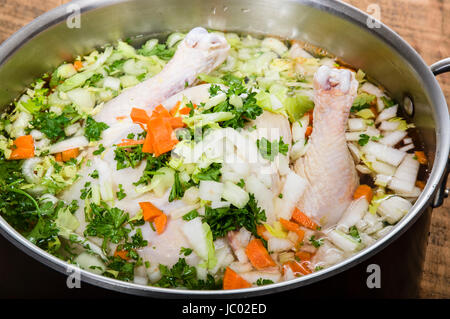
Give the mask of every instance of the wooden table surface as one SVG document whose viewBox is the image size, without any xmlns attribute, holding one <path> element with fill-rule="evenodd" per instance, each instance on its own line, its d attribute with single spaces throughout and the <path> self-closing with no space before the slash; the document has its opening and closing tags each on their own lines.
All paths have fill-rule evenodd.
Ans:
<svg viewBox="0 0 450 319">
<path fill-rule="evenodd" d="M 414 47 L 423 58 L 429 64 L 446 57 L 450 57 L 450 10 L 450 0 L 345 0 L 349 3 L 364 11 L 372 13 L 371 9 L 374 4 L 379 6 L 381 21 L 393 29 Z M 443 207 L 434 210 L 433 214 L 425 265 L 421 288 L 420 296 L 424 298 L 450 298 L 450 251 L 449 242 L 450 220 L 450 200 L 447 200 Z M 44 1 L 26 0 L 0 0 L 0 44 L 13 33 L 36 17 L 53 8 L 69 1 L 65 0 L 48 0 Z M 438 80 L 445 94 L 448 104 L 450 104 L 450 74 L 439 75 Z M 450 181 L 446 186 L 450 186 Z"/>
</svg>

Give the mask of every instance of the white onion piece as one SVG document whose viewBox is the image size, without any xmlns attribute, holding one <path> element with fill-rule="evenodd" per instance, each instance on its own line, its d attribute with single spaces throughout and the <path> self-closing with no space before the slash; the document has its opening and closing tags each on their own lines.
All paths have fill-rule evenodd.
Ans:
<svg viewBox="0 0 450 319">
<path fill-rule="evenodd" d="M 348 132 L 346 133 L 345 134 L 346 140 L 349 141 L 357 141 L 361 138 L 360 135 L 364 133 L 362 132 Z"/>
<path fill-rule="evenodd" d="M 279 252 L 289 250 L 293 248 L 294 247 L 294 243 L 288 239 L 273 237 L 267 241 L 268 247 L 268 251 L 273 252 Z"/>
<path fill-rule="evenodd" d="M 371 171 L 367 166 L 358 164 L 358 165 L 355 166 L 355 167 L 360 173 L 365 174 L 370 174 L 371 172 Z"/>
<path fill-rule="evenodd" d="M 74 124 L 67 126 L 64 130 L 64 131 L 67 136 L 71 136 L 78 132 L 78 131 L 81 127 L 82 126 L 78 123 L 74 123 Z"/>
<path fill-rule="evenodd" d="M 398 149 L 401 151 L 402 151 L 406 152 L 415 148 L 415 146 L 413 143 L 406 145 Z"/>
<path fill-rule="evenodd" d="M 382 90 L 373 84 L 369 82 L 365 82 L 361 87 L 360 89 L 365 92 L 377 96 L 375 97 L 380 97 L 385 96 L 385 95 Z"/>
<path fill-rule="evenodd" d="M 271 224 L 275 221 L 274 210 L 273 198 L 274 194 L 255 176 L 251 176 L 246 179 L 245 184 L 245 189 L 250 193 L 254 194 L 255 199 L 258 203 L 258 206 L 265 210 L 266 213 L 267 223 Z"/>
<path fill-rule="evenodd" d="M 109 88 L 115 91 L 119 91 L 120 89 L 120 85 L 121 83 L 119 79 L 112 77 L 109 76 L 105 78 L 103 82 L 103 87 L 105 88 Z"/>
<path fill-rule="evenodd" d="M 337 229 L 347 233 L 350 227 L 355 225 L 358 221 L 362 219 L 366 212 L 369 206 L 369 204 L 365 197 L 362 197 L 353 201 L 349 206 L 337 224 Z"/>
<path fill-rule="evenodd" d="M 393 224 L 400 220 L 407 212 L 411 209 L 412 205 L 409 201 L 401 197 L 397 196 L 393 196 L 385 200 L 381 201 L 377 211 L 381 216 L 385 217 L 387 221 L 391 224 Z"/>
<path fill-rule="evenodd" d="M 49 151 L 50 154 L 53 154 L 76 148 L 82 148 L 88 146 L 89 142 L 86 137 L 82 136 L 77 136 L 62 141 L 54 144 L 50 146 Z"/>
<path fill-rule="evenodd" d="M 22 166 L 22 173 L 28 183 L 31 183 L 35 184 L 39 183 L 40 179 L 42 179 L 37 175 L 36 175 L 34 171 L 36 166 L 37 165 L 42 162 L 42 159 L 37 157 L 33 157 L 25 160 Z"/>
<path fill-rule="evenodd" d="M 403 192 L 397 191 L 396 193 L 400 196 L 407 198 L 416 198 L 420 195 L 422 191 L 419 187 L 415 186 L 411 192 Z"/>
<path fill-rule="evenodd" d="M 215 202 L 219 202 L 221 199 L 224 187 L 224 184 L 219 182 L 211 181 L 200 181 L 199 188 L 199 197 L 204 200 Z"/>
<path fill-rule="evenodd" d="M 406 153 L 398 150 L 389 146 L 378 143 L 370 141 L 363 147 L 363 151 L 368 154 L 372 155 L 379 160 L 397 167 L 403 159 L 405 157 Z"/>
<path fill-rule="evenodd" d="M 30 132 L 30 134 L 33 138 L 34 141 L 42 139 L 44 136 L 44 135 L 41 131 L 34 129 Z"/>
<path fill-rule="evenodd" d="M 376 161 L 372 161 L 371 164 L 374 171 L 379 174 L 383 174 L 385 175 L 392 176 L 395 174 L 396 168 L 393 166 L 382 162 Z"/>
<path fill-rule="evenodd" d="M 360 243 L 352 237 L 337 230 L 333 230 L 329 232 L 328 231 L 327 235 L 330 241 L 335 245 L 346 252 L 353 252 L 359 249 L 360 245 Z"/>
<path fill-rule="evenodd" d="M 399 127 L 400 123 L 401 122 L 396 122 L 382 121 L 380 125 L 379 124 L 379 129 L 383 131 L 393 131 L 397 129 Z"/>
<path fill-rule="evenodd" d="M 247 259 L 247 262 L 232 262 L 229 266 L 232 270 L 238 273 L 248 272 L 252 270 L 253 268 L 251 264 L 250 264 Z"/>
<path fill-rule="evenodd" d="M 338 249 L 329 242 L 325 241 L 323 245 L 318 249 L 312 260 L 315 266 L 321 266 L 325 267 L 333 265 L 344 259 L 344 253 L 339 249 Z"/>
<path fill-rule="evenodd" d="M 221 201 L 215 202 L 216 201 L 212 202 L 211 203 L 210 207 L 214 209 L 226 207 L 230 207 L 231 203 L 226 201 Z"/>
<path fill-rule="evenodd" d="M 350 131 L 361 131 L 365 130 L 367 126 L 363 118 L 351 118 L 349 119 L 348 120 L 348 126 Z"/>
<path fill-rule="evenodd" d="M 380 113 L 376 119 L 376 123 L 381 123 L 379 122 L 385 121 L 392 118 L 396 116 L 397 114 L 398 105 L 396 105 L 385 109 Z"/>
<path fill-rule="evenodd" d="M 386 145 L 393 146 L 400 142 L 407 134 L 407 132 L 405 131 L 391 131 L 393 132 L 386 133 L 383 138 L 382 138 L 378 141 L 382 144 Z"/>
<path fill-rule="evenodd" d="M 136 284 L 143 285 L 147 285 L 148 281 L 149 280 L 145 277 L 141 276 L 134 276 L 133 282 Z"/>
<path fill-rule="evenodd" d="M 307 186 L 307 181 L 292 171 L 286 176 L 285 183 L 282 190 L 283 198 L 283 203 L 282 208 L 277 212 L 279 218 L 283 218 L 289 220 L 291 219 L 292 213 L 293 210 L 303 194 L 303 193 Z"/>
<path fill-rule="evenodd" d="M 408 154 L 404 159 L 397 169 L 393 178 L 389 184 L 389 188 L 395 191 L 406 192 L 411 192 L 415 185 L 416 180 L 420 165 L 418 161 L 414 159 L 412 154 Z"/>
<path fill-rule="evenodd" d="M 277 270 L 279 269 L 275 269 L 270 271 L 269 270 L 265 271 L 254 271 L 239 273 L 240 276 L 248 282 L 254 284 L 255 284 L 258 279 L 260 278 L 270 280 L 274 282 L 275 283 L 281 280 L 281 273 Z"/>
<path fill-rule="evenodd" d="M 413 142 L 412 138 L 408 137 L 404 139 L 403 142 L 405 145 L 408 144 L 413 143 Z"/>
<path fill-rule="evenodd" d="M 359 163 L 361 159 L 360 154 L 360 152 L 358 148 L 355 144 L 351 143 L 347 143 L 349 149 L 352 156 L 355 161 L 355 163 Z"/>
<path fill-rule="evenodd" d="M 391 180 L 392 178 L 392 176 L 380 174 L 377 174 L 374 182 L 376 186 L 386 187 Z"/>
</svg>

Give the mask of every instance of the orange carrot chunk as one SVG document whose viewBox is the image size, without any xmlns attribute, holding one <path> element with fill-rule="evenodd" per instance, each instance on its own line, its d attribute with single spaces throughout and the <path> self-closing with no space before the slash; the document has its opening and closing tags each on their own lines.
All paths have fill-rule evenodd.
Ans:
<svg viewBox="0 0 450 319">
<path fill-rule="evenodd" d="M 416 156 L 419 163 L 423 165 L 426 165 L 428 162 L 427 158 L 424 152 L 422 151 L 415 151 L 415 156 Z"/>
<path fill-rule="evenodd" d="M 358 199 L 362 197 L 365 197 L 368 202 L 370 203 L 373 197 L 373 193 L 371 188 L 367 185 L 363 184 L 361 185 L 359 185 L 355 191 L 354 196 L 353 194 L 353 199 Z"/>
<path fill-rule="evenodd" d="M 181 103 L 181 101 L 177 101 L 177 102 L 174 107 L 170 110 L 170 114 L 175 117 L 180 107 Z"/>
<path fill-rule="evenodd" d="M 286 267 L 289 267 L 295 275 L 306 275 L 312 273 L 312 272 L 307 266 L 307 262 L 299 262 L 301 263 L 294 261 L 289 261 L 285 263 L 284 262 L 282 269 L 284 274 L 285 270 L 286 272 Z"/>
<path fill-rule="evenodd" d="M 150 202 L 139 202 L 139 205 L 143 212 L 143 216 L 145 221 L 147 221 L 151 222 L 157 217 L 163 214 L 164 213 L 160 210 Z"/>
<path fill-rule="evenodd" d="M 83 65 L 81 61 L 78 60 L 73 63 L 74 68 L 78 71 L 83 67 Z"/>
<path fill-rule="evenodd" d="M 305 133 L 305 137 L 309 137 L 311 135 L 312 131 L 312 126 L 308 126 Z"/>
<path fill-rule="evenodd" d="M 167 215 L 163 214 L 160 215 L 154 219 L 154 223 L 153 221 L 156 230 L 158 234 L 162 234 L 164 232 L 167 222 Z"/>
<path fill-rule="evenodd" d="M 61 154 L 61 158 L 63 162 L 66 162 L 72 159 L 72 158 L 76 158 L 79 154 L 79 149 L 77 148 L 73 148 L 75 149 L 70 149 L 62 152 Z"/>
<path fill-rule="evenodd" d="M 14 160 L 25 159 L 34 157 L 34 140 L 32 136 L 30 135 L 25 135 L 19 137 L 14 140 L 13 144 L 13 148 L 11 154 L 9 158 L 10 160 Z"/>
<path fill-rule="evenodd" d="M 251 284 L 244 279 L 231 269 L 231 268 L 227 267 L 225 271 L 224 277 L 223 280 L 223 289 L 226 290 L 237 289 L 248 288 L 252 286 Z"/>
<path fill-rule="evenodd" d="M 140 140 L 126 139 L 122 139 L 122 143 L 117 144 L 117 146 L 121 147 L 128 146 L 132 146 L 137 145 L 144 144 L 145 140 Z"/>
<path fill-rule="evenodd" d="M 425 187 L 425 182 L 423 181 L 417 180 L 415 184 L 416 186 L 423 190 Z"/>
<path fill-rule="evenodd" d="M 156 106 L 152 114 L 152 117 L 157 116 L 165 118 L 170 118 L 171 116 L 171 115 L 167 109 L 162 105 L 161 104 L 157 106 Z"/>
<path fill-rule="evenodd" d="M 257 228 L 257 234 L 262 238 L 266 240 L 268 240 L 269 239 L 267 235 L 267 230 L 265 226 L 263 225 L 258 225 Z"/>
<path fill-rule="evenodd" d="M 148 133 L 152 133 L 153 145 L 153 152 L 156 157 L 169 151 L 173 149 L 178 142 L 173 132 L 173 130 L 169 122 L 160 117 L 152 117 L 149 122 L 148 127 Z"/>
<path fill-rule="evenodd" d="M 62 162 L 62 154 L 61 153 L 57 153 L 56 155 L 55 153 L 55 160 L 58 162 Z"/>
<path fill-rule="evenodd" d="M 313 230 L 317 230 L 318 229 L 318 225 L 296 207 L 292 215 L 292 219 L 299 224 L 305 227 Z"/>
<path fill-rule="evenodd" d="M 276 265 L 274 261 L 270 256 L 268 252 L 264 246 L 261 240 L 256 238 L 251 240 L 247 247 L 245 251 L 247 256 L 252 264 L 256 269 L 263 269 L 272 266 Z"/>
<path fill-rule="evenodd" d="M 133 122 L 137 123 L 146 124 L 149 120 L 150 118 L 146 111 L 144 109 L 136 108 L 132 108 L 132 110 L 130 116 Z"/>
<path fill-rule="evenodd" d="M 173 129 L 178 128 L 184 127 L 186 126 L 181 117 L 175 117 L 168 119 L 168 120 L 170 124 Z"/>
<path fill-rule="evenodd" d="M 300 228 L 298 224 L 287 220 L 283 218 L 280 218 L 279 220 L 282 226 L 287 230 L 295 232 L 298 236 L 298 238 L 297 242 L 301 242 L 303 241 L 305 232 L 302 230 Z"/>
<path fill-rule="evenodd" d="M 146 132 L 148 133 L 147 134 L 143 145 L 142 152 L 147 153 L 152 153 L 154 152 L 153 143 L 153 136 L 150 130 Z"/>
<path fill-rule="evenodd" d="M 311 260 L 312 256 L 312 254 L 308 252 L 303 251 L 299 251 L 295 253 L 295 256 L 299 258 L 302 261 L 307 261 Z"/>
<path fill-rule="evenodd" d="M 128 256 L 128 251 L 124 250 L 116 250 L 114 253 L 114 257 L 118 257 L 124 260 L 129 260 L 130 258 Z"/>
</svg>

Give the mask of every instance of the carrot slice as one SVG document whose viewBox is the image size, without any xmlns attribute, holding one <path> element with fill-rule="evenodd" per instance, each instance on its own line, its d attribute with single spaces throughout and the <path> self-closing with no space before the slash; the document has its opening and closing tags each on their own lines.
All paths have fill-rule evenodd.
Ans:
<svg viewBox="0 0 450 319">
<path fill-rule="evenodd" d="M 425 187 L 425 182 L 423 181 L 417 180 L 415 184 L 416 186 L 423 190 Z"/>
<path fill-rule="evenodd" d="M 126 255 L 128 255 L 128 251 L 124 250 L 116 250 L 114 253 L 114 257 L 119 257 L 124 260 L 129 260 L 130 258 Z"/>
<path fill-rule="evenodd" d="M 9 158 L 11 160 L 27 159 L 28 158 L 34 157 L 34 140 L 32 136 L 30 135 L 25 135 L 19 137 L 15 139 L 13 143 L 14 147 Z"/>
<path fill-rule="evenodd" d="M 287 220 L 283 218 L 280 218 L 279 220 L 282 226 L 287 230 L 297 233 L 298 237 L 297 243 L 298 242 L 302 242 L 304 238 L 305 232 L 299 228 L 299 225 L 293 222 Z"/>
<path fill-rule="evenodd" d="M 185 107 L 179 110 L 179 114 L 184 115 L 188 115 L 190 113 L 191 109 L 192 108 Z"/>
<path fill-rule="evenodd" d="M 301 263 L 294 261 L 289 261 L 285 263 L 284 263 L 282 268 L 284 273 L 287 267 L 291 268 L 291 269 L 295 276 L 296 275 L 300 274 L 303 275 L 311 274 L 312 272 L 307 266 L 307 262 L 299 262 Z"/>
<path fill-rule="evenodd" d="M 118 121 L 126 119 L 128 116 L 118 116 L 117 115 L 116 120 L 118 120 Z"/>
<path fill-rule="evenodd" d="M 303 251 L 299 251 L 295 253 L 295 256 L 299 258 L 302 261 L 307 261 L 311 260 L 312 256 L 312 254 L 308 252 Z"/>
<path fill-rule="evenodd" d="M 132 108 L 132 110 L 130 114 L 130 116 L 133 122 L 137 123 L 146 124 L 149 120 L 150 118 L 146 111 L 144 109 L 136 108 Z"/>
<path fill-rule="evenodd" d="M 160 215 L 154 219 L 154 225 L 156 230 L 158 234 L 162 234 L 164 232 L 167 222 L 167 215 L 163 214 Z"/>
<path fill-rule="evenodd" d="M 157 116 L 165 118 L 170 118 L 171 116 L 171 115 L 167 109 L 162 105 L 161 104 L 157 106 L 156 106 L 152 114 L 152 117 Z"/>
<path fill-rule="evenodd" d="M 224 277 L 223 280 L 223 289 L 226 290 L 237 289 L 248 288 L 252 286 L 252 285 L 240 276 L 229 267 L 227 267 L 225 271 Z"/>
<path fill-rule="evenodd" d="M 424 152 L 422 151 L 415 151 L 415 156 L 416 156 L 419 163 L 423 165 L 427 164 L 428 162 L 427 158 Z"/>
<path fill-rule="evenodd" d="M 78 71 L 83 67 L 83 65 L 81 61 L 78 60 L 73 63 L 74 68 Z"/>
<path fill-rule="evenodd" d="M 168 120 L 170 124 L 173 129 L 178 128 L 185 127 L 186 125 L 183 121 L 181 117 L 175 117 L 168 119 Z"/>
<path fill-rule="evenodd" d="M 10 160 L 14 160 L 25 159 L 34 157 L 34 149 L 26 148 L 17 148 L 13 150 L 12 150 L 11 154 L 9 158 Z"/>
<path fill-rule="evenodd" d="M 30 135 L 23 135 L 25 136 L 21 136 L 15 139 L 13 143 L 17 148 L 34 148 L 34 140 L 32 136 Z"/>
<path fill-rule="evenodd" d="M 177 102 L 174 107 L 170 110 L 170 114 L 175 117 L 180 107 L 181 103 L 181 101 L 177 101 Z"/>
<path fill-rule="evenodd" d="M 73 148 L 75 149 L 70 149 L 62 152 L 61 154 L 61 158 L 63 162 L 66 162 L 73 158 L 76 158 L 79 154 L 79 149 L 77 148 Z"/>
<path fill-rule="evenodd" d="M 309 124 L 312 125 L 313 121 L 313 114 L 314 110 L 311 110 L 305 113 L 306 114 L 309 116 Z"/>
<path fill-rule="evenodd" d="M 299 224 L 305 227 L 314 230 L 316 230 L 320 227 L 306 215 L 302 212 L 296 207 L 294 210 L 292 217 L 293 220 Z"/>
<path fill-rule="evenodd" d="M 122 143 L 117 144 L 117 146 L 121 147 L 126 146 L 130 146 L 144 144 L 145 140 L 140 140 L 126 139 L 122 139 Z"/>
<path fill-rule="evenodd" d="M 311 135 L 312 131 L 312 126 L 308 126 L 305 133 L 305 137 L 309 137 Z"/>
<path fill-rule="evenodd" d="M 62 154 L 61 153 L 57 153 L 56 155 L 55 153 L 55 160 L 58 162 L 62 162 Z"/>
<path fill-rule="evenodd" d="M 143 216 L 145 221 L 149 221 L 151 222 L 157 217 L 163 214 L 164 213 L 160 210 L 150 202 L 139 202 L 139 206 L 140 206 L 143 212 Z"/>
<path fill-rule="evenodd" d="M 253 266 L 257 269 L 263 269 L 272 266 L 276 265 L 274 261 L 270 256 L 268 252 L 264 246 L 261 240 L 256 238 L 251 240 L 245 250 L 246 254 Z"/>
<path fill-rule="evenodd" d="M 156 157 L 169 151 L 179 142 L 175 137 L 173 133 L 173 130 L 169 122 L 160 117 L 152 117 L 148 123 L 148 134 L 150 133 L 153 135 L 149 138 L 152 140 L 153 152 Z"/>
<path fill-rule="evenodd" d="M 265 226 L 263 225 L 258 225 L 257 228 L 257 234 L 262 238 L 266 240 L 268 240 L 269 239 L 267 235 L 266 234 L 267 230 Z"/>
<path fill-rule="evenodd" d="M 365 197 L 368 202 L 370 203 L 373 197 L 373 193 L 371 188 L 367 185 L 363 184 L 361 185 L 359 185 L 355 191 L 354 196 L 353 194 L 353 199 L 358 199 L 362 197 Z"/>
</svg>

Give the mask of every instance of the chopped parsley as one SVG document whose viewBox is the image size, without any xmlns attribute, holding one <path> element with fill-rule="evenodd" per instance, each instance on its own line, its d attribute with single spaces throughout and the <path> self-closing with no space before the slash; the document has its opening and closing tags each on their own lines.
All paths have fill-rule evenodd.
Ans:
<svg viewBox="0 0 450 319">
<path fill-rule="evenodd" d="M 315 248 L 319 248 L 323 243 L 323 238 L 321 238 L 317 240 L 316 240 L 314 235 L 312 235 L 309 240 L 310 242 Z"/>
<path fill-rule="evenodd" d="M 93 155 L 101 155 L 105 150 L 105 146 L 104 148 L 103 144 L 100 144 L 98 148 L 98 149 L 93 152 Z"/>
<path fill-rule="evenodd" d="M 236 230 L 244 227 L 257 237 L 257 226 L 266 220 L 265 211 L 258 207 L 257 203 L 253 194 L 250 194 L 250 200 L 244 208 L 238 208 L 234 206 L 218 208 L 214 209 L 208 206 L 205 206 L 205 214 L 202 218 L 203 222 L 205 222 L 210 226 L 214 239 L 225 236 L 229 231 Z"/>
<path fill-rule="evenodd" d="M 273 161 L 274 159 L 279 153 L 285 155 L 287 154 L 289 146 L 283 142 L 283 140 L 281 136 L 279 140 L 280 141 L 276 141 L 270 142 L 265 138 L 264 137 L 259 140 L 256 141 L 257 146 L 259 151 L 263 158 L 264 158 L 268 160 Z"/>
<path fill-rule="evenodd" d="M 194 181 L 199 180 L 208 180 L 219 181 L 221 174 L 222 163 L 213 163 L 204 169 L 201 169 L 199 173 L 193 175 L 192 178 Z"/>
<path fill-rule="evenodd" d="M 123 199 L 127 196 L 125 192 L 124 191 L 122 184 L 119 184 L 119 191 L 117 192 L 116 193 L 117 198 L 119 201 Z"/>
<path fill-rule="evenodd" d="M 188 213 L 184 215 L 183 215 L 182 219 L 186 221 L 190 221 L 190 220 L 194 219 L 199 216 L 199 214 L 197 210 L 193 210 Z"/>
<path fill-rule="evenodd" d="M 271 281 L 273 280 L 260 278 L 256 281 L 256 285 L 259 286 L 261 286 L 269 284 L 273 284 L 275 282 Z"/>
<path fill-rule="evenodd" d="M 197 273 L 196 268 L 187 264 L 185 258 L 180 258 L 176 264 L 171 268 L 164 265 L 159 264 L 159 269 L 162 277 L 159 281 L 155 283 L 155 286 L 166 288 L 171 288 L 184 287 L 188 289 L 203 290 L 211 290 L 220 289 L 222 284 L 221 280 L 216 281 L 212 275 L 208 274 L 206 280 L 199 280 L 197 277 Z"/>
<path fill-rule="evenodd" d="M 87 116 L 84 136 L 90 141 L 97 141 L 101 139 L 101 135 L 103 131 L 110 127 L 105 123 L 95 121 L 91 116 Z"/>
<path fill-rule="evenodd" d="M 193 250 L 189 248 L 181 247 L 180 252 L 180 254 L 185 255 L 183 256 L 187 256 L 190 255 L 193 251 Z"/>
<path fill-rule="evenodd" d="M 361 242 L 361 239 L 358 231 L 356 227 L 357 226 L 353 226 L 349 228 L 349 235 L 355 239 L 359 242 Z"/>
</svg>

